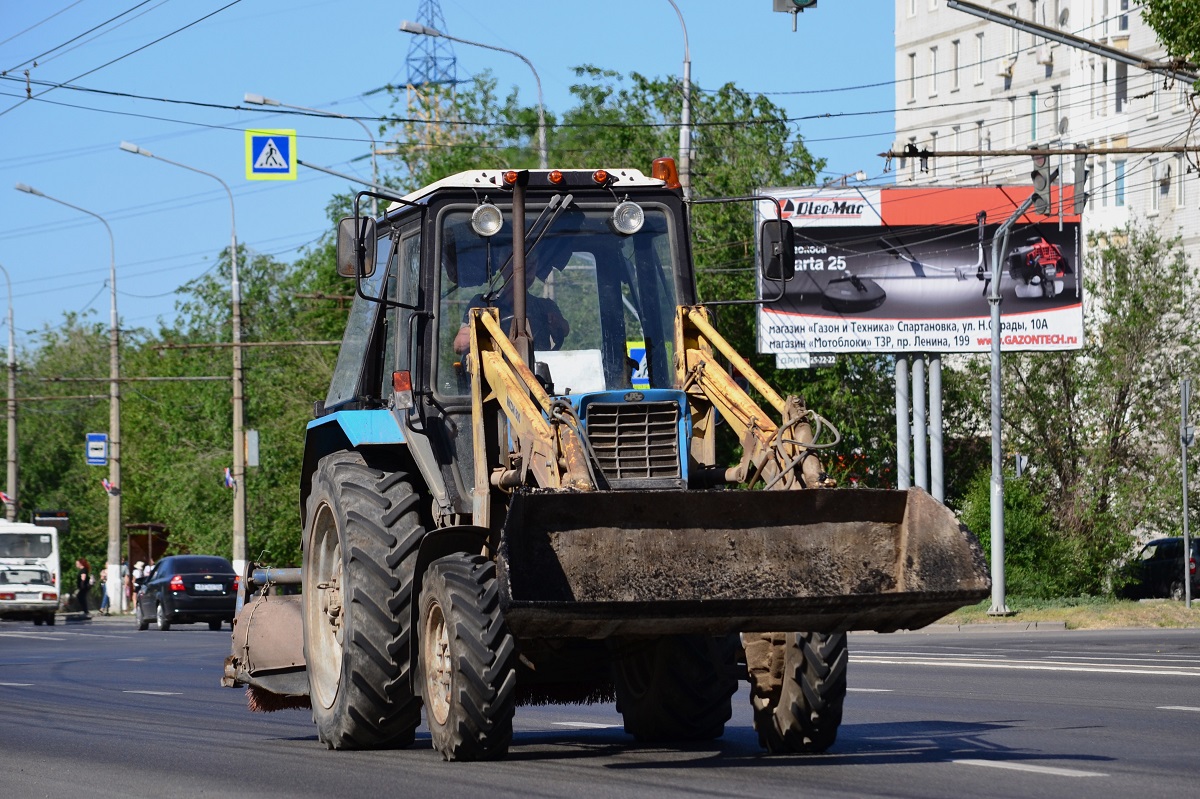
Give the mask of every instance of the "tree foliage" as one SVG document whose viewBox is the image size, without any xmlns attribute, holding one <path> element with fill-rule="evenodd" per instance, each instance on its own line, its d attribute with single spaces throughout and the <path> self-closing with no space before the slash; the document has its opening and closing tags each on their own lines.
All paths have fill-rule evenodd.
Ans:
<svg viewBox="0 0 1200 799">
<path fill-rule="evenodd" d="M 1039 480 L 1030 476 L 1019 478 L 1010 473 L 1005 475 L 1004 494 L 1004 537 L 1006 590 L 1012 594 L 1039 599 L 1078 595 L 1085 592 L 1083 586 L 1089 582 L 1072 540 L 1058 535 Z M 962 521 L 970 529 L 977 532 L 987 558 L 991 560 L 991 536 L 987 534 L 991 523 L 991 468 L 978 471 L 970 482 L 963 501 Z"/>
<path fill-rule="evenodd" d="M 1170 57 L 1180 62 L 1183 67 L 1195 70 L 1200 61 L 1200 18 L 1197 14 L 1196 4 L 1191 0 L 1146 0 L 1142 5 L 1142 15 L 1147 23 L 1154 31 Z M 1193 84 L 1195 90 L 1200 91 L 1200 80 Z"/>
</svg>

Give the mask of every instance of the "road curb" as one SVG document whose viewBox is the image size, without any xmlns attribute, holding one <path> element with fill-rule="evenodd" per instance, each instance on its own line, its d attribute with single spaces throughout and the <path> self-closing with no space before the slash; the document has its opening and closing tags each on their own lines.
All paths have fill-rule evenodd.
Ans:
<svg viewBox="0 0 1200 799">
<path fill-rule="evenodd" d="M 969 633 L 1014 632 L 1063 631 L 1067 629 L 1065 621 L 1013 621 L 1011 622 L 1001 622 L 954 624 L 946 623 L 933 624 L 918 630 L 906 631 L 916 633 Z"/>
</svg>

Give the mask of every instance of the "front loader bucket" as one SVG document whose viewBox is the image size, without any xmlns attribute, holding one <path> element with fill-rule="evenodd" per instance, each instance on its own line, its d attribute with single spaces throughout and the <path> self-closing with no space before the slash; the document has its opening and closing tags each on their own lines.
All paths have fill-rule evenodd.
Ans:
<svg viewBox="0 0 1200 799">
<path fill-rule="evenodd" d="M 979 543 L 948 509 L 922 490 L 815 489 L 794 491 L 526 492 L 513 495 L 497 556 L 506 621 L 515 635 L 602 637 L 617 634 L 729 633 L 739 631 L 888 631 L 925 626 L 958 608 L 987 597 L 991 586 Z"/>
</svg>

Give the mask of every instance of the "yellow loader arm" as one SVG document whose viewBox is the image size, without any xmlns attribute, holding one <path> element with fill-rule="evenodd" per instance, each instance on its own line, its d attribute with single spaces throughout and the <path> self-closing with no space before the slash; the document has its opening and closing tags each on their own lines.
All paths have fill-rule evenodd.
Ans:
<svg viewBox="0 0 1200 799">
<path fill-rule="evenodd" d="M 501 328 L 497 309 L 473 309 L 470 313 L 470 348 L 466 366 L 471 379 L 473 428 L 474 476 L 473 512 L 476 525 L 487 527 L 490 521 L 490 496 L 492 488 L 507 489 L 526 484 L 529 474 L 537 487 L 594 491 L 597 483 L 590 473 L 580 431 L 580 423 L 569 402 L 552 400 Z M 510 439 L 516 451 L 510 452 Z"/>
<path fill-rule="evenodd" d="M 825 421 L 806 408 L 803 400 L 793 395 L 783 399 L 712 326 L 704 306 L 680 306 L 677 310 L 675 325 L 676 356 L 676 384 L 688 393 L 693 416 L 692 456 L 701 464 L 715 465 L 715 410 L 737 432 L 743 451 L 741 462 L 726 472 L 726 482 L 745 483 L 752 488 L 761 481 L 763 489 L 794 489 L 832 486 L 816 453 L 812 420 Z M 715 358 L 714 351 L 722 355 L 773 408 L 782 419 L 778 425 L 726 371 Z"/>
</svg>

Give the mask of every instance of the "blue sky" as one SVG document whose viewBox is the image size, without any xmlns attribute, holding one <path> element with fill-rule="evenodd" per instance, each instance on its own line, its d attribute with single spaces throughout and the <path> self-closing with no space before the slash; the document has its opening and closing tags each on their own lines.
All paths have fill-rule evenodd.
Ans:
<svg viewBox="0 0 1200 799">
<path fill-rule="evenodd" d="M 35 343 L 37 330 L 62 324 L 64 313 L 84 313 L 107 325 L 110 301 L 108 236 L 94 217 L 12 189 L 19 182 L 102 216 L 114 231 L 119 311 L 123 328 L 156 328 L 159 319 L 173 316 L 178 287 L 211 269 L 230 236 L 230 206 L 224 190 L 214 179 L 119 150 L 121 140 L 221 177 L 232 189 L 239 242 L 287 261 L 326 230 L 325 206 L 330 196 L 351 186 L 347 181 L 301 167 L 297 181 L 246 181 L 244 128 L 297 128 L 299 159 L 346 173 L 370 177 L 369 142 L 360 126 L 346 120 L 280 116 L 242 103 L 245 92 L 348 115 L 381 116 L 391 111 L 386 94 L 364 94 L 384 84 L 405 82 L 411 36 L 397 30 L 401 19 L 417 19 L 419 0 L 298 0 L 288 3 L 265 0 L 0 0 L 0 115 L 0 209 L 0 262 L 12 277 L 18 347 Z M 765 92 L 793 118 L 833 114 L 796 123 L 813 154 L 828 159 L 827 177 L 864 170 L 874 180 L 887 181 L 879 154 L 893 142 L 893 0 L 827 0 L 799 17 L 796 33 L 788 14 L 772 13 L 772 0 L 677 0 L 687 25 L 694 83 L 709 89 L 730 81 L 749 91 Z M 582 64 L 658 77 L 681 74 L 684 48 L 679 19 L 667 0 L 613 0 L 603 3 L 530 0 L 485 3 L 440 0 L 447 34 L 518 51 L 531 60 L 542 80 L 546 109 L 557 113 L 569 107 L 573 67 Z M 504 93 L 515 86 L 531 105 L 537 96 L 530 68 L 508 54 L 455 44 L 460 79 L 490 68 Z M 30 84 L 35 99 L 25 101 L 24 70 L 33 80 L 154 98 L 147 100 Z M 79 35 L 136 6 L 134 11 L 90 34 Z M 230 107 L 214 108 L 168 102 L 172 99 Z"/>
</svg>

